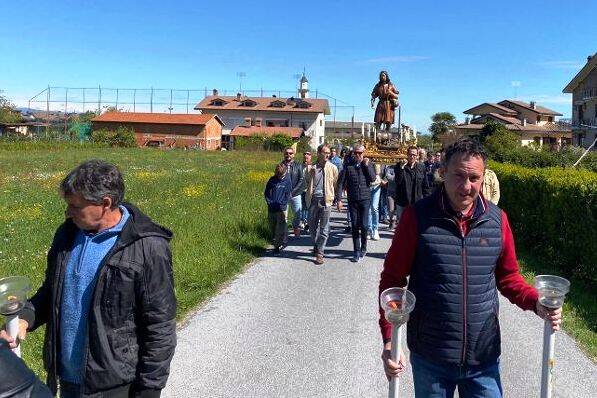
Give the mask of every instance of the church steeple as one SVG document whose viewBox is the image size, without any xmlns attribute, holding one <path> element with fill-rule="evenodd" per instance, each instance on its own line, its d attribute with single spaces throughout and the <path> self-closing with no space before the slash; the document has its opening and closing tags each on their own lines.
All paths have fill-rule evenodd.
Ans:
<svg viewBox="0 0 597 398">
<path fill-rule="evenodd" d="M 299 91 L 299 97 L 304 99 L 309 98 L 308 80 L 307 79 L 304 70 L 302 76 L 300 80 Z"/>
</svg>

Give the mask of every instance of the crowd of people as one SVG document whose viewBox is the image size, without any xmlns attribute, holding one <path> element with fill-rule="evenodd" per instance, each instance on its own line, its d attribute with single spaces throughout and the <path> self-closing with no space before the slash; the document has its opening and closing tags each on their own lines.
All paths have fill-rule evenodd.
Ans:
<svg viewBox="0 0 597 398">
<path fill-rule="evenodd" d="M 352 148 L 344 147 L 338 152 L 338 148 L 323 144 L 317 149 L 315 162 L 310 151 L 304 152 L 302 162 L 295 160 L 295 150 L 292 146 L 285 149 L 283 159 L 266 185 L 265 197 L 268 208 L 269 219 L 274 254 L 279 255 L 288 242 L 287 222 L 291 222 L 294 236 L 299 238 L 302 230 L 309 233 L 313 240 L 313 251 L 316 264 L 323 265 L 325 245 L 329 234 L 329 225 L 331 210 L 335 205 L 341 211 L 345 197 L 347 204 L 345 232 L 351 233 L 353 242 L 353 261 L 357 262 L 367 255 L 367 240 L 380 240 L 380 227 L 393 232 L 401 215 L 406 207 L 427 196 L 441 183 L 440 168 L 442 155 L 441 151 L 427 153 L 424 148 L 408 147 L 406 159 L 393 165 L 373 163 L 366 155 L 366 148 L 360 144 Z M 291 220 L 287 220 L 290 210 L 292 214 Z M 493 180 L 498 181 L 494 173 Z"/>
<path fill-rule="evenodd" d="M 343 196 L 347 199 L 354 262 L 366 256 L 368 238 L 377 239 L 376 230 L 386 215 L 391 231 L 399 221 L 380 276 L 379 293 L 390 287 L 408 287 L 418 299 L 408 322 L 407 337 L 416 397 L 452 397 L 457 387 L 461 398 L 503 396 L 499 370 L 500 340 L 498 291 L 517 306 L 550 322 L 553 330 L 559 330 L 563 312 L 541 306 L 536 289 L 526 283 L 519 272 L 513 235 L 506 214 L 493 201 L 499 200 L 499 187 L 495 173 L 487 172 L 487 156 L 480 144 L 465 138 L 431 157 L 416 147 L 408 148 L 406 161 L 392 166 L 375 165 L 367 156 L 363 144 L 338 153 L 327 145 L 319 145 L 314 163 L 310 152 L 303 153 L 303 162 L 294 161 L 295 149 L 287 148 L 265 190 L 274 251 L 279 254 L 288 240 L 287 212 L 289 205 L 293 211 L 292 230 L 298 236 L 306 228 L 311 236 L 316 264 L 323 264 L 332 208 L 343 209 Z M 77 166 L 61 181 L 60 192 L 66 204 L 65 222 L 58 227 L 47 256 L 47 269 L 42 284 L 19 312 L 20 324 L 17 338 L 0 330 L 0 396 L 48 397 L 60 393 L 60 397 L 127 397 L 158 398 L 167 381 L 176 343 L 176 302 L 170 245 L 173 233 L 157 224 L 135 206 L 124 201 L 124 180 L 117 166 L 93 159 Z M 43 352 L 47 386 L 42 384 L 10 350 L 41 326 L 46 326 Z M 391 359 L 391 327 L 380 308 L 379 325 L 383 341 L 382 360 L 387 378 L 401 376 L 407 364 L 403 351 Z"/>
</svg>

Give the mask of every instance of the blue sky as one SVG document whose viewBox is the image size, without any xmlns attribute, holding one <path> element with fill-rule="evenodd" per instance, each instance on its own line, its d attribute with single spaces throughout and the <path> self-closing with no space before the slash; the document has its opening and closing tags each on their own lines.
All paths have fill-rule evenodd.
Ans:
<svg viewBox="0 0 597 398">
<path fill-rule="evenodd" d="M 424 131 L 433 112 L 450 111 L 463 120 L 462 111 L 479 103 L 517 97 L 525 101 L 534 100 L 569 117 L 571 109 L 570 97 L 560 92 L 586 61 L 587 55 L 597 52 L 597 2 L 583 0 L 503 1 L 497 2 L 473 1 L 303 1 L 299 2 L 267 1 L 126 1 L 87 2 L 57 0 L 53 1 L 0 2 L 0 15 L 5 16 L 0 37 L 0 91 L 18 105 L 26 105 L 28 99 L 47 86 L 149 88 L 201 88 L 237 89 L 239 85 L 238 71 L 246 72 L 244 88 L 292 89 L 296 86 L 295 75 L 305 68 L 311 87 L 355 106 L 356 120 L 371 120 L 373 111 L 369 108 L 370 92 L 380 70 L 387 69 L 401 93 L 403 121 Z M 350 112 L 345 108 L 338 110 L 338 119 L 345 119 Z"/>
</svg>

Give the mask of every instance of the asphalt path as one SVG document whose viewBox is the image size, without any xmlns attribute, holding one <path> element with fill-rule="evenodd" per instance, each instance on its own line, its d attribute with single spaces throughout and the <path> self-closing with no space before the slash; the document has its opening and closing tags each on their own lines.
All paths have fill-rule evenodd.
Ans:
<svg viewBox="0 0 597 398">
<path fill-rule="evenodd" d="M 383 397 L 387 396 L 387 381 L 383 373 L 380 356 L 382 344 L 378 326 L 377 288 L 385 254 L 389 247 L 392 235 L 382 223 L 380 231 L 381 241 L 369 241 L 369 253 L 361 263 L 352 263 L 352 242 L 349 234 L 344 232 L 345 214 L 334 213 L 325 264 L 317 267 L 309 250 L 313 246 L 307 234 L 290 239 L 290 246 L 278 257 L 267 255 L 254 262 L 251 266 L 200 308 L 179 328 L 177 349 L 171 366 L 171 375 L 162 397 Z M 523 311 L 502 298 L 500 313 L 502 340 L 501 373 L 505 397 L 539 397 L 543 322 L 535 314 Z M 558 333 L 556 339 L 555 397 L 597 397 L 597 366 L 584 355 L 573 340 L 564 333 Z M 400 383 L 401 397 L 414 397 L 410 364 Z"/>
</svg>

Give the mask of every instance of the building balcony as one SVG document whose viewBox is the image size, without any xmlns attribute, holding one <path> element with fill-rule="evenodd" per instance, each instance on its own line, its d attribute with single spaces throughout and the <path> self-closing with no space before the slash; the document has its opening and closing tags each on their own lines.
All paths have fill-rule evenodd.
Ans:
<svg viewBox="0 0 597 398">
<path fill-rule="evenodd" d="M 582 128 L 587 126 L 595 128 L 597 128 L 597 117 L 592 117 L 594 118 L 584 118 L 582 121 L 576 120 L 573 121 L 572 126 L 575 128 Z"/>
<path fill-rule="evenodd" d="M 586 101 L 597 98 L 597 87 L 588 87 L 580 91 L 580 99 L 584 101 Z"/>
</svg>

